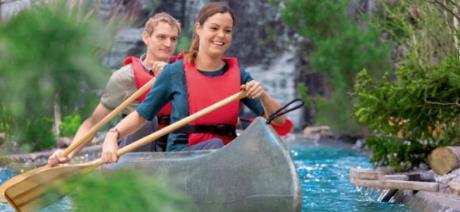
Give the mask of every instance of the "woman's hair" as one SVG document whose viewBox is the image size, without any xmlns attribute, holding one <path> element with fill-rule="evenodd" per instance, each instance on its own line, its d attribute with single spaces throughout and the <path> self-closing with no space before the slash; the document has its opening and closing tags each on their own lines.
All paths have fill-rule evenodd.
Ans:
<svg viewBox="0 0 460 212">
<path fill-rule="evenodd" d="M 213 3 L 209 3 L 202 8 L 199 12 L 195 20 L 195 24 L 199 24 L 202 26 L 207 19 L 217 13 L 229 13 L 231 16 L 233 20 L 233 26 L 235 26 L 236 22 L 236 20 L 233 12 L 227 4 L 220 2 L 211 2 Z M 196 32 L 197 31 L 194 31 L 191 44 L 189 51 L 184 52 L 184 57 L 189 63 L 193 64 L 196 58 L 198 52 L 199 42 L 199 38 Z"/>
<path fill-rule="evenodd" d="M 161 22 L 167 23 L 168 24 L 177 28 L 178 32 L 178 36 L 180 35 L 181 31 L 181 27 L 180 22 L 173 17 L 167 13 L 163 12 L 160 12 L 149 18 L 144 27 L 144 31 L 148 33 L 150 35 L 152 35 L 156 26 Z"/>
</svg>

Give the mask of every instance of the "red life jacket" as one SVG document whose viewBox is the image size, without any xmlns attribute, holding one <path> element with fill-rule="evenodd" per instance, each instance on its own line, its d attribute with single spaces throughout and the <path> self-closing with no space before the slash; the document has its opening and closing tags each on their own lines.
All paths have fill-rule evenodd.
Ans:
<svg viewBox="0 0 460 212">
<path fill-rule="evenodd" d="M 138 90 L 140 88 L 144 85 L 155 76 L 146 71 L 140 59 L 136 57 L 127 57 L 124 61 L 125 66 L 126 65 L 131 64 L 133 70 L 135 83 Z M 160 129 L 168 125 L 169 121 L 169 117 L 171 113 L 171 103 L 167 103 L 160 111 L 157 115 L 159 122 L 159 127 Z M 146 97 L 150 90 L 150 88 L 148 88 L 145 93 L 142 94 L 138 99 L 139 103 L 141 103 Z M 177 57 L 172 57 L 174 58 L 171 58 L 170 62 L 175 62 L 176 58 Z M 163 121 L 167 119 L 167 122 Z"/>
<path fill-rule="evenodd" d="M 241 86 L 240 70 L 239 68 L 237 58 L 224 58 L 224 60 L 228 66 L 228 70 L 223 75 L 212 77 L 205 76 L 198 71 L 194 65 L 189 63 L 185 60 L 183 61 L 186 81 L 188 92 L 189 114 L 192 114 L 239 91 Z M 239 101 L 236 101 L 205 116 L 197 120 L 190 123 L 190 125 L 229 125 L 236 126 L 239 112 Z M 229 143 L 233 138 L 228 136 L 208 133 L 189 133 L 188 144 L 192 145 L 214 138 L 219 138 L 223 140 L 225 144 Z"/>
</svg>

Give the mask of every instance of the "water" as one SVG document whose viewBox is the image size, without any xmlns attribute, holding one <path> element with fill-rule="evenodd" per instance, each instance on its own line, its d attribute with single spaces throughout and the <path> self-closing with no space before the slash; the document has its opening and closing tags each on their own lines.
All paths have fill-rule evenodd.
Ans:
<svg viewBox="0 0 460 212">
<path fill-rule="evenodd" d="M 2 184 L 7 180 L 17 174 L 9 170 L 4 168 L 0 168 L 0 184 Z M 0 211 L 9 211 L 13 212 L 14 210 L 9 205 L 0 203 Z"/>
<path fill-rule="evenodd" d="M 351 167 L 357 167 L 370 168 L 373 166 L 369 163 L 366 155 L 343 149 L 330 147 L 300 144 L 295 144 L 290 146 L 290 152 L 293 159 L 301 182 L 303 198 L 303 212 L 318 211 L 322 212 L 331 211 L 370 211 L 374 212 L 379 211 L 409 211 L 408 207 L 399 204 L 377 202 L 378 193 L 365 189 L 360 189 L 349 183 L 348 173 Z M 64 198 L 63 200 L 40 211 L 70 211 L 71 203 L 68 198 Z M 0 184 L 16 174 L 7 169 L 0 168 Z M 0 204 L 0 211 L 14 211 L 12 208 L 5 204 Z"/>
<path fill-rule="evenodd" d="M 372 168 L 366 155 L 339 148 L 300 144 L 295 144 L 290 146 L 290 152 L 295 164 L 299 176 L 302 189 L 303 203 L 302 212 L 317 211 L 370 211 L 374 212 L 379 211 L 409 211 L 408 207 L 401 204 L 388 203 L 378 202 L 378 193 L 367 189 L 360 189 L 349 183 L 349 169 L 353 167 Z"/>
</svg>

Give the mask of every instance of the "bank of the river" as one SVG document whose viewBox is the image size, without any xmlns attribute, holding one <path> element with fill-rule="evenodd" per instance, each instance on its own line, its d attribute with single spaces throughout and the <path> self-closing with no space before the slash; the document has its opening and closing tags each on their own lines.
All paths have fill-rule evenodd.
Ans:
<svg viewBox="0 0 460 212">
<path fill-rule="evenodd" d="M 384 195 L 389 194 L 388 190 L 376 189 L 367 189 L 377 191 L 380 195 L 379 199 L 388 198 L 386 201 L 405 204 L 415 211 L 447 211 L 452 212 L 456 211 L 460 212 L 460 193 L 451 189 L 450 185 L 456 182 L 460 182 L 460 169 L 455 170 L 448 174 L 444 175 L 437 175 L 431 170 L 428 169 L 415 172 L 390 173 L 393 175 L 405 176 L 409 179 L 416 181 L 431 182 L 439 183 L 439 188 L 437 192 L 402 190 L 398 190 L 392 193 L 390 197 Z M 303 142 L 311 142 L 316 145 L 335 146 L 355 151 L 368 155 L 372 154 L 367 149 L 363 149 L 363 141 L 359 140 L 355 143 L 348 141 L 334 140 L 322 138 L 320 139 L 313 139 L 308 139 Z"/>
</svg>

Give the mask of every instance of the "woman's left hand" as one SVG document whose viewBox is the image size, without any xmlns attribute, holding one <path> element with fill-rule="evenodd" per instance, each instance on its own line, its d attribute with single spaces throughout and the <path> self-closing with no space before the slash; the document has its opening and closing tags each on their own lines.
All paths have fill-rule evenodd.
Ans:
<svg viewBox="0 0 460 212">
<path fill-rule="evenodd" d="M 247 92 L 246 93 L 247 98 L 254 99 L 261 97 L 266 94 L 264 89 L 261 84 L 261 83 L 255 80 L 252 80 L 245 84 L 240 87 Z"/>
</svg>

